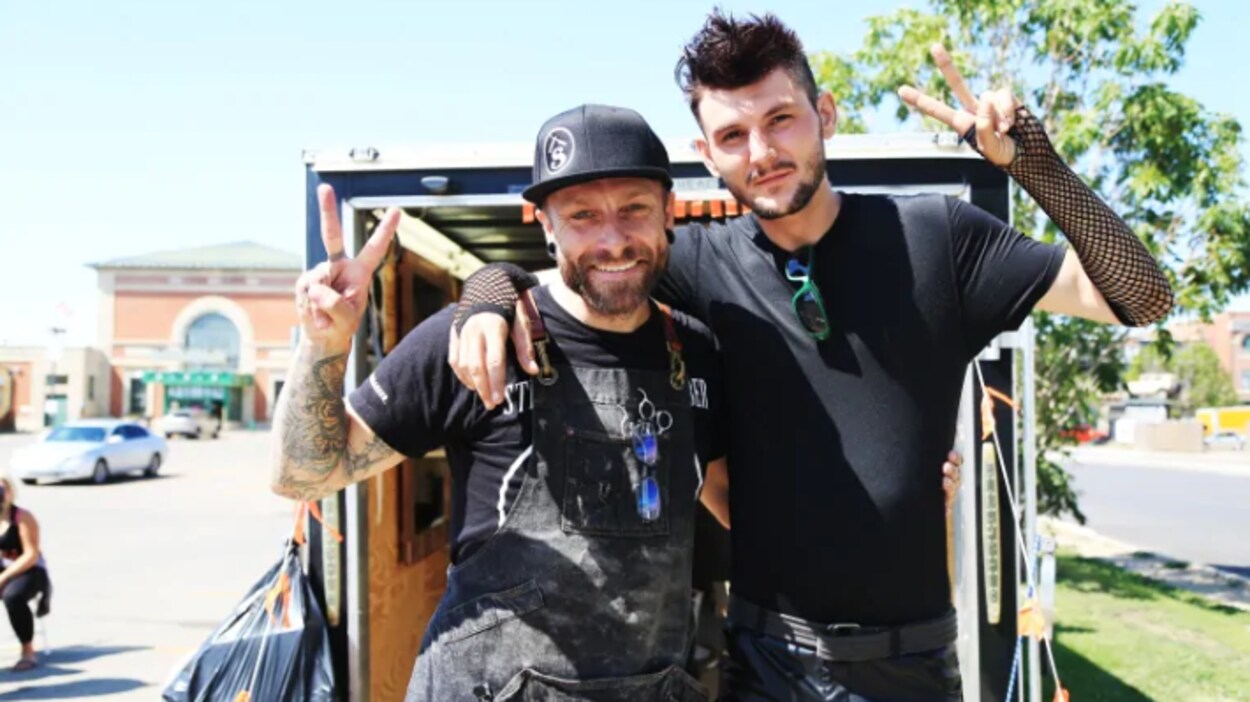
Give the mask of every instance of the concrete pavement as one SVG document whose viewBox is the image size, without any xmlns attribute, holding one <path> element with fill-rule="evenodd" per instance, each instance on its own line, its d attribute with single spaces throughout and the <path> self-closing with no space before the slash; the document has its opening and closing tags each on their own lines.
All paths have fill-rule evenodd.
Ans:
<svg viewBox="0 0 1250 702">
<path fill-rule="evenodd" d="M 1104 560 L 1150 579 L 1198 594 L 1220 604 L 1250 611 L 1250 578 L 1215 568 L 1209 565 L 1181 560 L 1107 537 L 1092 529 L 1069 522 L 1045 517 L 1039 520 L 1039 528 L 1042 533 L 1053 537 L 1060 548 L 1070 550 L 1081 556 Z"/>
<path fill-rule="evenodd" d="M 1148 468 L 1195 471 L 1250 478 L 1250 451 L 1219 449 L 1193 453 L 1177 452 L 1144 451 L 1114 446 L 1082 446 L 1072 450 L 1072 461 L 1094 465 L 1119 465 Z M 1055 457 L 1062 462 L 1062 457 Z"/>
<path fill-rule="evenodd" d="M 52 650 L 34 672 L 12 673 L 7 668 L 17 657 L 18 645 L 6 620 L 0 627 L 0 701 L 85 699 L 115 701 L 159 699 L 161 687 L 180 660 L 197 649 L 253 583 L 278 558 L 291 525 L 292 505 L 267 491 L 267 433 L 232 432 L 215 441 L 170 440 L 170 457 L 158 479 L 123 478 L 104 486 L 75 484 L 18 486 L 18 504 L 30 509 L 40 521 L 43 545 L 55 589 L 46 635 Z M 35 440 L 31 435 L 0 435 L 0 469 L 6 469 L 12 449 Z"/>
<path fill-rule="evenodd" d="M 1147 453 L 1099 449 L 1077 451 L 1068 466 L 1090 527 L 1105 536 L 1167 554 L 1174 559 L 1204 563 L 1243 575 L 1250 575 L 1250 544 L 1244 537 L 1250 530 L 1250 462 L 1243 452 L 1216 452 L 1205 454 Z"/>
</svg>

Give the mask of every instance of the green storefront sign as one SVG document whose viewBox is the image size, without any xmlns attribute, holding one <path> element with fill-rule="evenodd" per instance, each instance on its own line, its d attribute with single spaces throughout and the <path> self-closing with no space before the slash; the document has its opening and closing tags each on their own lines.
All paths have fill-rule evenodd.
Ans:
<svg viewBox="0 0 1250 702">
<path fill-rule="evenodd" d="M 189 386 L 224 387 L 239 388 L 252 385 L 254 380 L 250 374 L 242 374 L 226 371 L 146 371 L 143 376 L 144 383 L 156 382 L 163 383 L 166 387 Z"/>
<path fill-rule="evenodd" d="M 241 374 L 228 371 L 195 370 L 191 371 L 148 371 L 143 374 L 143 382 L 148 383 L 160 383 L 165 387 L 163 411 L 167 413 L 175 402 L 181 408 L 200 407 L 207 411 L 220 410 L 222 418 L 228 421 L 241 421 L 242 388 L 253 385 L 253 377 L 249 374 Z"/>
</svg>

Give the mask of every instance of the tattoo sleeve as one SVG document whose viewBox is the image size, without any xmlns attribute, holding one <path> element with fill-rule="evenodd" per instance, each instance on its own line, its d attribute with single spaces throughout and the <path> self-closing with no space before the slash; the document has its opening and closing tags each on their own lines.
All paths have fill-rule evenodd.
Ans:
<svg viewBox="0 0 1250 702">
<path fill-rule="evenodd" d="M 302 500 L 319 499 L 363 478 L 370 467 L 394 458 L 397 453 L 374 435 L 361 446 L 351 446 L 349 440 L 350 423 L 343 394 L 343 384 L 348 356 L 344 353 L 321 356 L 309 347 L 301 346 L 285 385 L 276 410 L 273 429 L 276 455 L 272 483 L 278 493 Z"/>
</svg>

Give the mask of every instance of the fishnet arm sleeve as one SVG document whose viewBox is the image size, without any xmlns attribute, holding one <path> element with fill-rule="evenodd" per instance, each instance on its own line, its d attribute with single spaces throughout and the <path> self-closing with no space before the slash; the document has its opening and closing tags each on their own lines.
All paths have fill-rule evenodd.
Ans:
<svg viewBox="0 0 1250 702">
<path fill-rule="evenodd" d="M 1017 146 L 1015 158 L 1004 170 L 1025 189 L 1071 242 L 1087 275 L 1102 294 L 1119 320 L 1127 326 L 1143 326 L 1165 319 L 1173 306 L 1173 294 L 1170 284 L 1156 261 L 1131 228 L 1060 159 L 1040 122 L 1025 107 L 1018 107 L 1014 126 L 1009 132 Z"/>
<path fill-rule="evenodd" d="M 501 315 L 511 326 L 514 316 L 515 306 L 520 294 L 538 284 L 538 278 L 515 264 L 507 263 L 494 263 L 478 269 L 465 280 L 461 296 L 453 316 L 453 323 L 457 331 L 461 331 L 468 318 L 480 312 L 488 312 Z"/>
</svg>

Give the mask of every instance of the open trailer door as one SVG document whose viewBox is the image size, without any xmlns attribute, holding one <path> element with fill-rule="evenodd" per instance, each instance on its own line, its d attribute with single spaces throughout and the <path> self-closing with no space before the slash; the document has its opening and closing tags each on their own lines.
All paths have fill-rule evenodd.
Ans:
<svg viewBox="0 0 1250 702">
<path fill-rule="evenodd" d="M 479 148 L 371 149 L 306 154 L 306 266 L 311 268 L 326 258 L 320 239 L 315 189 L 322 182 L 333 185 L 339 198 L 346 246 L 356 252 L 388 206 L 404 209 L 395 248 L 375 280 L 374 298 L 356 343 L 345 380 L 349 389 L 359 383 L 408 330 L 458 296 L 460 281 L 485 262 L 510 261 L 532 270 L 550 266 L 533 208 L 519 196 L 531 177 L 532 147 L 518 144 Z M 324 512 L 347 537 L 342 547 L 321 540 L 317 529 L 306 555 L 330 620 L 332 645 L 346 698 L 354 701 L 401 699 L 426 625 L 445 584 L 450 481 L 442 455 L 431 455 L 346 490 L 323 504 Z M 1020 543 L 1034 544 L 1036 537 L 1032 405 L 1032 325 L 1020 332 L 998 338 L 967 373 L 956 448 L 965 456 L 961 493 L 948 527 L 953 594 L 959 613 L 961 658 L 966 698 L 970 702 L 1005 698 L 1017 649 L 1016 612 L 1022 600 Z M 1009 222 L 1009 184 L 1006 175 L 947 135 L 905 134 L 890 136 L 839 136 L 828 142 L 828 169 L 833 186 L 847 191 L 904 193 L 941 192 L 967 200 Z M 707 220 L 739 216 L 745 211 L 706 170 L 688 145 L 671 142 L 679 220 Z M 982 438 L 982 385 L 1025 400 L 1023 416 L 999 406 L 994 411 L 1004 472 L 996 468 Z M 1039 699 L 1037 644 L 1028 647 L 1029 684 L 1015 683 L 1015 699 Z M 1019 496 L 1022 511 L 1017 522 L 1007 499 L 1009 490 Z"/>
</svg>

